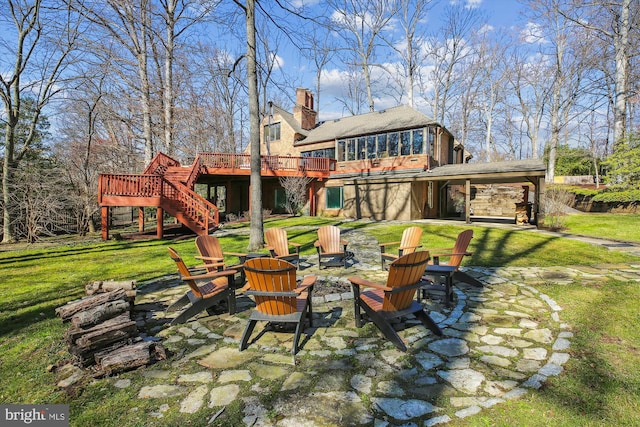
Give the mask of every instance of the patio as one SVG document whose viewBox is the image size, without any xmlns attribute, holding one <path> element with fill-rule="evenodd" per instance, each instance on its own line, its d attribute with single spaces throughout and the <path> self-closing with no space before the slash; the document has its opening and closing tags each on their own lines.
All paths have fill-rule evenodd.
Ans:
<svg viewBox="0 0 640 427">
<path fill-rule="evenodd" d="M 289 353 L 293 334 L 286 331 L 263 332 L 244 352 L 238 352 L 238 344 L 252 306 L 248 298 L 239 296 L 236 315 L 208 316 L 204 313 L 184 325 L 167 327 L 163 308 L 184 293 L 184 286 L 173 276 L 139 286 L 136 303 L 137 319 L 152 339 L 160 339 L 173 355 L 169 362 L 111 379 L 114 387 L 135 387 L 139 399 L 159 399 L 157 411 L 148 415 L 161 418 L 164 411 L 176 409 L 184 413 L 205 412 L 213 421 L 226 406 L 242 402 L 245 425 L 366 425 L 396 425 L 411 422 L 433 425 L 470 415 L 509 399 L 514 399 L 540 387 L 548 376 L 559 375 L 569 357 L 570 327 L 561 322 L 561 307 L 531 286 L 549 280 L 570 282 L 572 278 L 586 272 L 564 268 L 466 269 L 486 285 L 482 288 L 461 284 L 455 288 L 455 301 L 451 309 L 443 306 L 440 295 L 431 295 L 427 302 L 431 315 L 443 330 L 445 336 L 437 337 L 421 326 L 415 326 L 410 318 L 398 326 L 409 348 L 407 353 L 398 352 L 370 322 L 362 329 L 355 328 L 351 292 L 327 293 L 314 299 L 314 328 L 307 329 L 302 339 L 302 348 L 294 360 Z M 335 268 L 318 271 L 315 257 L 308 257 L 299 271 L 299 275 L 318 274 L 321 282 L 344 283 L 347 276 L 364 276 L 373 280 L 386 277 L 380 268 L 377 244 L 362 233 L 351 230 L 344 234 L 357 258 L 347 269 Z M 269 408 L 263 404 L 266 394 L 271 394 Z"/>
</svg>

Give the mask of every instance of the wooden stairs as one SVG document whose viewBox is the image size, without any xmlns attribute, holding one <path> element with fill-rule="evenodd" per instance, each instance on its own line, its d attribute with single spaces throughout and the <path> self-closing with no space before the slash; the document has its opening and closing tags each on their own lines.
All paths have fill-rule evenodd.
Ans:
<svg viewBox="0 0 640 427">
<path fill-rule="evenodd" d="M 196 181 L 204 170 L 198 159 L 189 167 L 183 167 L 175 160 L 160 152 L 147 167 L 142 174 L 101 174 L 99 178 L 99 203 L 102 207 L 113 206 L 148 206 L 161 208 L 174 217 L 182 224 L 199 235 L 206 235 L 219 226 L 219 212 L 216 206 L 193 191 Z"/>
</svg>

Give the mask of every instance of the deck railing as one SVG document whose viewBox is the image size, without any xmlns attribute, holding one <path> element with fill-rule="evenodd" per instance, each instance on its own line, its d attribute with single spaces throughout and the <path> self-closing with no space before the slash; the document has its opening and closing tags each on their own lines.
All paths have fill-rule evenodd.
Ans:
<svg viewBox="0 0 640 427">
<path fill-rule="evenodd" d="M 145 169 L 143 173 L 146 174 L 158 174 L 162 175 L 166 169 L 166 168 L 174 166 L 180 166 L 180 163 L 176 160 L 161 152 L 154 157 L 149 165 Z"/>
<path fill-rule="evenodd" d="M 102 203 L 102 196 L 118 196 L 141 197 L 162 197 L 162 185 L 163 177 L 159 175 L 120 174 L 100 174 L 98 183 L 99 187 L 98 189 L 99 203 Z"/>
<path fill-rule="evenodd" d="M 99 179 L 99 204 L 104 196 L 115 196 L 149 198 L 157 198 L 166 203 L 178 203 L 181 212 L 205 230 L 219 223 L 219 211 L 216 206 L 182 184 L 178 183 L 172 183 L 158 175 L 110 174 L 100 174 Z M 164 204 L 165 208 L 171 207 Z"/>
<path fill-rule="evenodd" d="M 174 183 L 164 180 L 164 195 L 168 200 L 179 203 L 181 207 L 181 212 L 204 229 L 208 230 L 213 226 L 219 224 L 219 208 L 182 184 L 178 183 Z"/>
<path fill-rule="evenodd" d="M 330 173 L 328 172 L 335 169 L 335 159 L 325 158 L 303 157 L 279 156 L 261 156 L 261 170 L 266 171 L 308 171 Z M 250 169 L 251 165 L 251 154 L 217 153 L 200 153 L 195 161 L 201 160 L 201 164 L 208 168 L 241 169 Z"/>
</svg>

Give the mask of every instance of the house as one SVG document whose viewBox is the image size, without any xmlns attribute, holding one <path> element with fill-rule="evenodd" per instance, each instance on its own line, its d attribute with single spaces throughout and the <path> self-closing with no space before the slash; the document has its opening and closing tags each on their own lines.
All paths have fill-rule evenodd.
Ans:
<svg viewBox="0 0 640 427">
<path fill-rule="evenodd" d="M 261 144 L 262 208 L 277 212 L 284 210 L 285 192 L 279 180 L 297 176 L 309 178 L 307 212 L 311 215 L 325 215 L 382 220 L 410 220 L 447 217 L 458 212 L 470 223 L 472 210 L 477 216 L 482 206 L 474 207 L 473 200 L 481 200 L 485 188 L 491 188 L 488 206 L 497 207 L 495 185 L 515 188 L 506 204 L 507 215 L 515 215 L 516 204 L 529 201 L 530 186 L 534 195 L 532 209 L 536 219 L 541 217 L 540 202 L 544 192 L 545 165 L 538 160 L 476 164 L 466 163 L 471 156 L 444 126 L 411 107 L 401 106 L 354 116 L 318 122 L 312 93 L 308 89 L 297 88 L 296 103 L 291 113 L 271 103 L 268 114 L 262 121 Z M 191 166 L 185 166 L 165 155 L 158 155 L 141 176 L 129 175 L 125 177 L 107 174 L 100 176 L 99 200 L 103 210 L 103 238 L 108 237 L 108 206 L 156 206 L 159 214 L 167 212 L 198 233 L 206 233 L 220 221 L 220 212 L 237 215 L 250 210 L 249 151 L 241 154 L 217 153 L 200 153 Z"/>
</svg>

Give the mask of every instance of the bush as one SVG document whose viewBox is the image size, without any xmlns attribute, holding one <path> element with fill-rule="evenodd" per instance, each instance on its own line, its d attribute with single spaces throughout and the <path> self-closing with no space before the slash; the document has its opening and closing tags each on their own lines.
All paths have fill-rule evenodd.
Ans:
<svg viewBox="0 0 640 427">
<path fill-rule="evenodd" d="M 550 186 L 546 192 L 546 198 L 544 204 L 544 210 L 545 214 L 544 225 L 553 230 L 559 230 L 564 228 L 565 224 L 564 216 L 565 216 L 567 209 L 572 203 L 574 196 L 566 187 L 558 186 Z"/>
<path fill-rule="evenodd" d="M 608 203 L 640 203 L 640 190 L 629 190 L 625 191 L 604 191 L 600 192 L 593 197 L 593 201 Z"/>
</svg>

